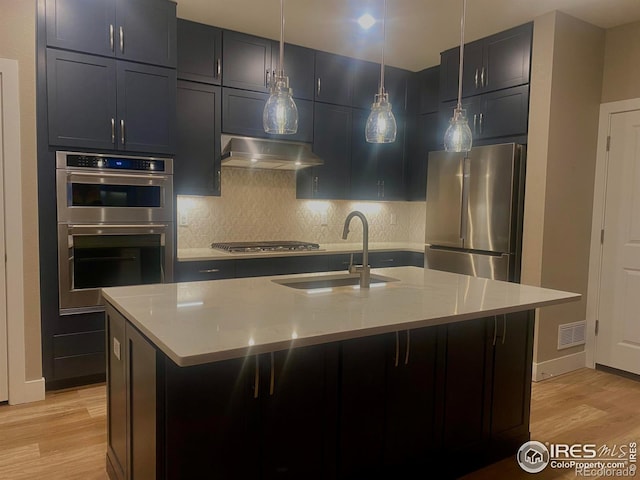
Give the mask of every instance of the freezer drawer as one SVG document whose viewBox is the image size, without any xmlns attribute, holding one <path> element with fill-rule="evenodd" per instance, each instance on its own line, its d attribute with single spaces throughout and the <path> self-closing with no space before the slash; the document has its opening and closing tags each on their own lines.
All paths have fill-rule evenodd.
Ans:
<svg viewBox="0 0 640 480">
<path fill-rule="evenodd" d="M 514 255 L 505 253 L 501 254 L 490 254 L 472 253 L 460 250 L 454 250 L 427 245 L 425 249 L 425 268 L 451 272 L 496 280 L 513 281 L 513 271 Z"/>
</svg>

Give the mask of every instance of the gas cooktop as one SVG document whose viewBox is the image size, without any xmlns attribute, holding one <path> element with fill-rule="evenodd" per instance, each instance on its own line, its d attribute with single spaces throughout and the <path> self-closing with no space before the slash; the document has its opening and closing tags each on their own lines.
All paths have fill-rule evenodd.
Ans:
<svg viewBox="0 0 640 480">
<path fill-rule="evenodd" d="M 254 242 L 215 242 L 211 244 L 211 248 L 222 250 L 233 253 L 246 252 L 260 252 L 283 251 L 307 251 L 318 250 L 320 249 L 319 244 L 315 243 L 296 241 L 256 241 Z"/>
</svg>

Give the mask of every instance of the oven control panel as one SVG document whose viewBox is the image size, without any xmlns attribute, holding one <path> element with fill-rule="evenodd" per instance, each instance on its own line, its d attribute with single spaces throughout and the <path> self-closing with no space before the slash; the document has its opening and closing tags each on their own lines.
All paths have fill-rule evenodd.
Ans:
<svg viewBox="0 0 640 480">
<path fill-rule="evenodd" d="M 165 160 L 141 158 L 133 158 L 113 156 L 74 154 L 66 155 L 66 167 L 76 167 L 100 169 L 111 170 L 128 170 L 158 172 L 165 172 Z"/>
</svg>

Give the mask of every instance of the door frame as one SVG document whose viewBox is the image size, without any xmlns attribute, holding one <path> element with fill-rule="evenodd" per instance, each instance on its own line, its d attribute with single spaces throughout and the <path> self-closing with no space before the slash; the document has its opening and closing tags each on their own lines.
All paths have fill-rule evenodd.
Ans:
<svg viewBox="0 0 640 480">
<path fill-rule="evenodd" d="M 587 297 L 586 318 L 587 338 L 585 350 L 586 354 L 586 367 L 595 368 L 596 360 L 596 337 L 595 333 L 596 323 L 599 308 L 601 267 L 602 257 L 601 231 L 604 227 L 605 204 L 608 160 L 607 141 L 610 128 L 611 116 L 614 114 L 640 110 L 640 98 L 632 99 L 601 104 L 600 109 L 594 189 L 593 209 Z"/>
<path fill-rule="evenodd" d="M 3 142 L 0 146 L 3 150 L 4 197 L 11 199 L 12 215 L 4 215 L 5 232 L 11 232 L 11 236 L 5 236 L 6 268 L 6 278 L 16 279 L 6 283 L 7 307 L 8 372 L 8 393 L 10 405 L 45 399 L 45 383 L 43 378 L 27 381 L 26 374 L 25 317 L 23 232 L 22 197 L 22 165 L 20 131 L 19 78 L 18 61 L 0 58 L 0 93 L 3 99 L 2 113 Z"/>
</svg>

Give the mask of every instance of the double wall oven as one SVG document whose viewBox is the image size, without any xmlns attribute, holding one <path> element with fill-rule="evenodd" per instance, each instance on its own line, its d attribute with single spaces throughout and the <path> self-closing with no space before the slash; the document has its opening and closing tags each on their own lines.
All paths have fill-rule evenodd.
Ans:
<svg viewBox="0 0 640 480">
<path fill-rule="evenodd" d="M 105 287 L 170 282 L 173 276 L 173 255 L 174 247 L 172 159 L 92 154 L 58 151 L 56 155 L 56 168 L 58 235 L 59 296 L 61 312 L 100 310 L 100 288 Z"/>
</svg>

